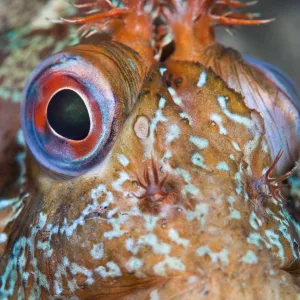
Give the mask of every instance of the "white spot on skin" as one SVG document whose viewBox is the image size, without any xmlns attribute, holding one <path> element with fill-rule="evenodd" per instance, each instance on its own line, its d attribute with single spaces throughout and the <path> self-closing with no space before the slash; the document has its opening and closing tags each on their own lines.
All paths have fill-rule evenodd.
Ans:
<svg viewBox="0 0 300 300">
<path fill-rule="evenodd" d="M 210 116 L 210 120 L 211 120 L 217 124 L 218 124 L 219 128 L 219 130 L 220 134 L 225 135 L 228 133 L 224 126 L 223 126 L 222 122 L 222 118 L 219 114 L 215 113 L 212 113 Z"/>
<path fill-rule="evenodd" d="M 182 238 L 180 238 L 179 234 L 175 229 L 171 228 L 168 235 L 170 239 L 176 243 L 176 244 L 181 245 L 184 247 L 185 247 L 189 246 L 190 242 L 189 240 Z"/>
<path fill-rule="evenodd" d="M 72 275 L 82 274 L 83 275 L 88 278 L 87 279 L 85 282 L 86 284 L 90 285 L 94 283 L 94 280 L 92 276 L 93 276 L 93 272 L 90 270 L 86 268 L 75 263 L 71 263 L 70 266 L 70 271 Z"/>
<path fill-rule="evenodd" d="M 117 264 L 112 261 L 109 261 L 106 265 L 108 272 L 104 266 L 101 266 L 95 269 L 96 274 L 97 273 L 103 278 L 111 277 L 112 278 L 121 277 L 122 275 L 121 271 Z"/>
<path fill-rule="evenodd" d="M 188 210 L 187 213 L 187 220 L 190 221 L 195 220 L 193 219 L 198 219 L 200 222 L 202 228 L 204 228 L 206 223 L 206 219 L 208 214 L 208 205 L 204 203 L 202 203 L 196 205 L 195 211 L 192 211 Z"/>
<path fill-rule="evenodd" d="M 51 247 L 51 245 L 49 241 L 47 241 L 43 242 L 39 240 L 37 243 L 37 249 L 43 251 L 45 256 L 48 258 L 50 258 L 52 255 L 54 250 Z"/>
<path fill-rule="evenodd" d="M 160 298 L 157 290 L 153 290 L 150 294 L 150 300 L 160 300 Z"/>
<path fill-rule="evenodd" d="M 121 230 L 121 228 L 120 226 L 125 223 L 128 219 L 128 216 L 126 215 L 118 214 L 118 218 L 111 218 L 107 220 L 107 224 L 109 224 L 113 227 L 112 230 L 104 233 L 104 237 L 110 240 L 114 238 L 117 238 L 125 234 L 128 231 Z M 117 209 L 116 209 L 112 211 L 115 213 Z"/>
<path fill-rule="evenodd" d="M 231 206 L 229 208 L 230 213 L 231 211 L 230 218 L 233 219 L 241 219 L 241 216 L 239 211 L 238 211 L 234 208 L 234 204 L 236 201 L 234 197 L 230 196 L 227 199 L 227 200 L 230 204 Z"/>
<path fill-rule="evenodd" d="M 267 242 L 266 241 L 260 234 L 256 233 L 250 233 L 247 239 L 247 241 L 249 244 L 253 244 L 259 247 L 260 247 L 260 241 L 261 243 L 262 241 L 269 250 L 272 246 Z"/>
<path fill-rule="evenodd" d="M 112 186 L 116 191 L 121 192 L 123 191 L 122 185 L 128 180 L 129 180 L 129 175 L 125 172 L 121 171 L 123 172 L 119 172 L 119 179 L 118 179 L 112 183 Z"/>
<path fill-rule="evenodd" d="M 207 80 L 207 75 L 205 71 L 204 71 L 200 73 L 199 79 L 197 83 L 197 87 L 202 87 L 206 84 Z"/>
<path fill-rule="evenodd" d="M 219 252 L 213 252 L 210 248 L 208 245 L 201 247 L 196 250 L 196 254 L 199 256 L 209 255 L 211 259 L 212 263 L 216 263 L 219 259 L 223 265 L 226 266 L 229 264 L 228 253 L 229 253 L 227 249 L 224 249 Z"/>
<path fill-rule="evenodd" d="M 93 259 L 98 260 L 102 258 L 104 253 L 104 247 L 103 243 L 98 243 L 100 244 L 94 244 L 92 250 L 91 249 L 90 253 L 93 258 Z"/>
<path fill-rule="evenodd" d="M 261 226 L 262 226 L 262 222 L 258 217 L 255 212 L 252 211 L 250 215 L 249 222 L 252 228 L 256 230 L 258 230 L 259 229 L 258 225 Z"/>
<path fill-rule="evenodd" d="M 285 208 L 282 207 L 280 214 L 283 218 L 284 219 L 279 218 L 274 212 L 269 209 L 266 210 L 268 214 L 272 216 L 275 221 L 279 222 L 278 229 L 282 234 L 285 239 L 290 243 L 290 247 L 293 253 L 294 258 L 297 259 L 298 259 L 299 255 L 296 253 L 294 243 L 291 235 L 289 231 L 290 225 L 289 220 L 290 222 L 290 217 L 288 212 L 287 212 Z"/>
<path fill-rule="evenodd" d="M 239 195 L 241 195 L 243 191 L 243 185 L 241 179 L 241 174 L 238 172 L 237 172 L 234 177 L 234 178 L 237 182 L 236 193 Z"/>
<path fill-rule="evenodd" d="M 173 124 L 168 127 L 167 137 L 166 135 L 166 144 L 168 145 L 172 143 L 172 142 L 180 137 L 180 132 L 181 134 L 180 128 L 175 124 Z"/>
<path fill-rule="evenodd" d="M 176 171 L 179 176 L 183 178 L 186 183 L 186 185 L 183 191 L 182 191 L 184 195 L 187 194 L 197 195 L 199 193 L 199 189 L 194 186 L 191 182 L 191 177 L 188 171 L 185 170 L 180 168 L 177 168 Z"/>
<path fill-rule="evenodd" d="M 17 133 L 17 141 L 18 145 L 23 146 L 25 146 L 25 140 L 24 135 L 22 129 L 19 129 Z"/>
<path fill-rule="evenodd" d="M 191 142 L 195 145 L 200 149 L 204 149 L 208 147 L 208 140 L 200 137 L 195 136 L 191 136 L 189 140 Z"/>
<path fill-rule="evenodd" d="M 204 162 L 204 158 L 201 154 L 197 153 L 194 153 L 192 156 L 192 163 L 197 166 L 207 170 L 208 168 L 206 164 Z"/>
<path fill-rule="evenodd" d="M 191 116 L 188 114 L 184 112 L 180 112 L 182 113 L 179 113 L 179 116 L 183 119 L 187 119 L 189 123 L 190 127 L 191 126 L 193 125 L 193 121 Z"/>
<path fill-rule="evenodd" d="M 179 139 L 181 132 L 179 127 L 175 124 L 171 124 L 168 128 L 166 136 L 166 151 L 163 157 L 163 160 L 168 159 L 173 156 L 170 148 L 169 145 L 174 141 L 178 139 Z"/>
<path fill-rule="evenodd" d="M 237 143 L 233 141 L 232 140 L 232 144 L 235 150 L 240 151 L 241 151 L 241 149 Z"/>
<path fill-rule="evenodd" d="M 217 170 L 224 171 L 229 171 L 230 169 L 226 162 L 222 161 L 223 162 L 219 162 L 216 167 Z"/>
<path fill-rule="evenodd" d="M 278 248 L 278 253 L 277 255 L 280 259 L 281 257 L 282 265 L 283 265 L 285 261 L 284 250 L 284 249 L 280 241 L 280 236 L 273 231 L 271 230 L 265 230 L 266 235 L 268 238 L 270 243 Z"/>
<path fill-rule="evenodd" d="M 131 257 L 127 262 L 126 265 L 126 269 L 130 272 L 138 270 L 142 267 L 143 263 L 143 261 L 142 260 L 135 257 Z"/>
<path fill-rule="evenodd" d="M 162 96 L 159 101 L 159 108 L 155 113 L 155 115 L 151 122 L 150 127 L 149 137 L 143 142 L 144 150 L 145 154 L 144 154 L 146 158 L 151 158 L 152 151 L 154 147 L 155 137 L 155 133 L 157 126 L 158 123 L 161 122 L 166 122 L 169 120 L 163 115 L 162 110 L 165 107 L 166 101 Z"/>
<path fill-rule="evenodd" d="M 256 264 L 258 263 L 258 259 L 254 252 L 251 250 L 249 250 L 241 260 L 243 262 L 250 264 Z"/>
<path fill-rule="evenodd" d="M 121 154 L 117 154 L 117 157 L 119 162 L 122 166 L 127 167 L 129 165 L 129 161 L 127 157 L 125 155 Z"/>
<path fill-rule="evenodd" d="M 167 266 L 171 269 L 183 272 L 186 270 L 185 266 L 181 261 L 179 258 L 175 257 L 166 256 L 164 260 L 154 265 L 153 269 L 155 274 L 159 276 L 167 276 L 166 267 Z"/>
<path fill-rule="evenodd" d="M 151 230 L 155 229 L 157 221 L 159 220 L 159 217 L 154 216 L 150 215 L 143 215 L 143 216 L 145 220 L 145 222 L 144 227 L 149 231 L 153 231 Z"/>
<path fill-rule="evenodd" d="M 155 254 L 161 254 L 165 255 L 169 254 L 171 250 L 171 246 L 170 245 L 163 242 L 161 242 L 157 239 L 156 235 L 151 233 L 140 237 L 136 242 L 131 238 L 126 239 L 125 244 L 125 248 L 129 251 L 135 255 L 138 253 L 142 246 L 150 246 Z"/>
<path fill-rule="evenodd" d="M 141 115 L 140 117 L 139 115 L 134 125 L 134 131 L 137 137 L 143 140 L 147 138 L 149 134 L 150 123 L 148 118 L 145 116 Z"/>
<path fill-rule="evenodd" d="M 217 100 L 224 114 L 231 120 L 236 123 L 244 125 L 245 127 L 250 129 L 251 128 L 254 126 L 254 122 L 249 118 L 232 113 L 227 109 L 227 105 L 226 100 L 224 96 L 221 96 L 217 98 Z"/>
<path fill-rule="evenodd" d="M 229 156 L 231 160 L 235 160 L 235 158 L 233 154 L 229 154 L 231 155 Z"/>
<path fill-rule="evenodd" d="M 184 106 L 182 100 L 177 94 L 176 90 L 174 88 L 170 87 L 169 86 L 168 90 L 170 94 L 171 95 L 173 100 L 175 104 L 181 107 L 183 107 Z"/>
<path fill-rule="evenodd" d="M 162 67 L 159 69 L 160 71 L 161 76 L 163 76 L 164 73 L 167 69 L 163 67 Z"/>
<path fill-rule="evenodd" d="M 3 243 L 5 243 L 7 240 L 7 235 L 4 233 L 0 233 L 0 244 Z"/>
</svg>

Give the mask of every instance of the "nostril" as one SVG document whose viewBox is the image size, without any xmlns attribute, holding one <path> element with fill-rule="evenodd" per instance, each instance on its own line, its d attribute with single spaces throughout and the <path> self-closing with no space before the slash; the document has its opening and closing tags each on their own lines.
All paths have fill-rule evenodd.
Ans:
<svg viewBox="0 0 300 300">
<path fill-rule="evenodd" d="M 82 140 L 88 136 L 90 129 L 90 118 L 88 110 L 84 102 L 80 96 L 74 91 L 70 89 L 63 89 L 55 94 L 50 101 L 48 105 L 47 112 L 47 119 L 49 124 L 54 131 L 61 136 L 68 139 L 75 140 Z"/>
</svg>

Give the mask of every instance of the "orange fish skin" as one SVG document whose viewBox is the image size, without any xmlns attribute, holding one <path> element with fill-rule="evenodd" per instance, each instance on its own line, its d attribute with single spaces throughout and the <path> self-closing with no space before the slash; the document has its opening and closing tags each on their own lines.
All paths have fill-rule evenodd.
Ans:
<svg viewBox="0 0 300 300">
<path fill-rule="evenodd" d="M 105 151 L 100 151 L 92 166 L 74 176 L 51 169 L 51 161 L 44 162 L 31 147 L 34 140 L 27 127 L 29 116 L 25 114 L 30 87 L 38 86 L 38 75 L 55 64 L 50 60 L 29 79 L 25 90 L 21 113 L 22 124 L 28 149 L 18 195 L 0 202 L 0 298 L 17 299 L 234 299 L 297 299 L 300 292 L 298 279 L 300 250 L 299 225 L 286 210 L 284 189 L 279 198 L 270 190 L 296 171 L 287 172 L 296 159 L 299 140 L 295 128 L 297 121 L 296 109 L 282 90 L 279 94 L 281 98 L 275 104 L 286 122 L 285 135 L 293 137 L 293 144 L 282 139 L 274 146 L 271 140 L 276 138 L 265 111 L 259 110 L 244 93 L 250 81 L 257 88 L 266 87 L 266 97 L 275 94 L 275 84 L 247 63 L 233 50 L 227 50 L 215 43 L 211 30 L 211 22 L 217 15 L 220 23 L 249 22 L 236 15 L 224 19 L 218 12 L 224 7 L 242 5 L 237 1 L 169 1 L 166 6 L 159 1 L 147 1 L 145 8 L 142 1 L 124 1 L 124 7 L 113 7 L 109 1 L 100 1 L 95 3 L 104 9 L 82 23 L 109 27 L 110 38 L 108 42 L 96 38 L 95 44 L 81 44 L 67 48 L 52 58 L 63 66 L 69 55 L 85 63 L 76 70 L 81 74 L 77 82 L 86 91 L 95 87 L 115 100 L 114 111 L 102 115 L 102 121 L 107 115 L 113 119 L 112 125 L 101 124 L 109 129 Z M 174 35 L 175 52 L 170 54 L 163 64 L 159 61 L 161 44 L 155 39 L 156 29 L 154 21 L 159 14 Z M 83 159 L 90 146 L 85 143 L 86 139 L 71 141 L 65 137 L 60 137 L 65 143 L 76 144 Z M 234 70 L 247 71 L 250 77 L 239 85 L 238 81 L 244 74 L 233 74 L 229 66 L 234 66 Z M 74 67 L 70 64 L 62 71 L 56 71 L 63 76 L 73 76 Z M 51 126 L 46 113 L 37 115 L 44 127 Z M 200 24 L 206 24 L 207 28 L 194 37 Z M 184 30 L 180 31 L 180 25 L 185 26 L 191 38 L 185 39 Z M 84 78 L 91 78 L 98 83 L 82 84 Z M 92 110 L 89 100 L 85 100 L 91 117 L 96 112 Z M 52 99 L 50 94 L 49 99 L 39 99 L 45 107 Z M 193 16 L 203 8 L 203 19 Z M 58 80 L 59 88 L 78 90 L 71 85 L 62 88 Z M 276 147 L 284 150 L 276 158 Z M 76 19 L 70 19 L 82 25 L 81 17 Z M 91 124 L 96 132 L 98 123 Z"/>
</svg>

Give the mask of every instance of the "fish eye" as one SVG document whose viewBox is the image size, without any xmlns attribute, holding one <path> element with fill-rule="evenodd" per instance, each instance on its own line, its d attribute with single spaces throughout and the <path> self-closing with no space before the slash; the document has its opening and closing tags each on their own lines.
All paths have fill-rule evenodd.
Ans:
<svg viewBox="0 0 300 300">
<path fill-rule="evenodd" d="M 90 119 L 88 110 L 82 98 L 74 91 L 70 89 L 63 89 L 55 94 L 50 100 L 47 110 L 47 120 L 51 128 L 59 135 L 67 139 L 74 140 L 82 140 L 88 136 L 90 129 Z"/>
<path fill-rule="evenodd" d="M 25 87 L 21 109 L 21 123 L 28 148 L 39 164 L 53 172 L 69 176 L 77 176 L 92 168 L 95 164 L 103 159 L 111 147 L 113 138 L 116 134 L 114 124 L 116 115 L 120 115 L 118 102 L 114 95 L 112 86 L 99 67 L 92 63 L 83 55 L 67 52 L 57 54 L 47 59 L 34 71 Z"/>
</svg>

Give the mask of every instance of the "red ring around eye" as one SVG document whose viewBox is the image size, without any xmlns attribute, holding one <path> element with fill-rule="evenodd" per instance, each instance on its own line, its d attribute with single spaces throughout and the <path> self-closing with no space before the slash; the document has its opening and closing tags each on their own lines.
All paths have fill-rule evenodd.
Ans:
<svg viewBox="0 0 300 300">
<path fill-rule="evenodd" d="M 75 176 L 84 172 L 93 166 L 95 162 L 101 160 L 107 153 L 113 140 L 111 137 L 113 128 L 112 127 L 114 119 L 119 113 L 118 103 L 112 93 L 110 84 L 100 70 L 83 57 L 69 53 L 61 53 L 49 58 L 45 61 L 35 70 L 25 88 L 21 111 L 21 121 L 24 134 L 28 147 L 40 164 L 53 171 L 61 174 Z M 88 113 L 89 121 L 90 126 L 86 136 L 81 139 L 74 139 L 62 135 L 51 126 L 47 114 L 49 105 L 56 95 L 62 91 L 69 91 L 77 96 L 85 104 L 85 109 Z M 76 114 L 72 114 L 72 109 L 70 116 L 76 121 Z M 60 117 L 64 118 L 64 111 L 60 112 Z M 62 126 L 69 123 L 62 123 Z M 54 105 L 54 115 L 56 108 Z M 59 100 L 64 101 L 63 97 Z"/>
<path fill-rule="evenodd" d="M 50 130 L 62 139 L 66 140 L 69 144 L 71 152 L 74 154 L 74 158 L 77 159 L 86 155 L 94 148 L 102 132 L 102 116 L 97 103 L 87 92 L 83 86 L 71 77 L 66 76 L 66 74 L 53 74 L 46 82 L 46 84 L 40 88 L 40 96 L 36 105 L 34 116 L 34 120 L 36 128 L 39 132 Z M 47 109 L 50 102 L 54 95 L 60 91 L 66 89 L 73 90 L 79 95 L 84 102 L 88 110 L 91 121 L 91 126 L 87 137 L 81 140 L 76 140 L 68 139 L 57 134 L 51 127 L 47 119 Z"/>
</svg>

